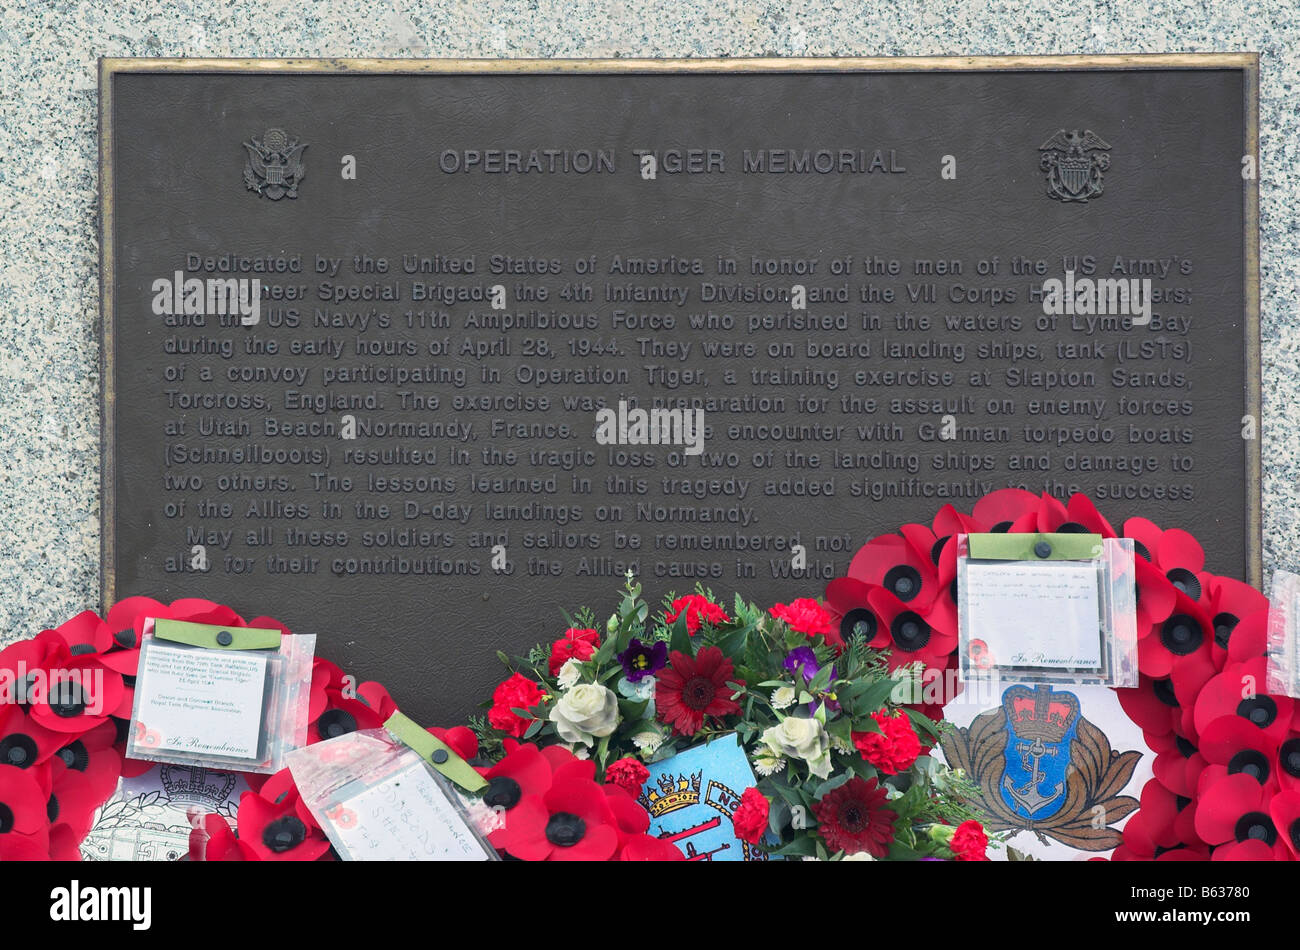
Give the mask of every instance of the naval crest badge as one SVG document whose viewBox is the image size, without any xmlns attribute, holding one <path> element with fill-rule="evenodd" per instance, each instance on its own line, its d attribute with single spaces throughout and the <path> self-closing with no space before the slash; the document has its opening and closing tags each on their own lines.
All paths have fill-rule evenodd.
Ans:
<svg viewBox="0 0 1300 950">
<path fill-rule="evenodd" d="M 243 143 L 248 155 L 244 171 L 244 182 L 247 189 L 272 200 L 277 200 L 283 197 L 297 198 L 299 185 L 305 176 L 305 167 L 302 156 L 307 144 L 291 138 L 283 129 L 273 128 L 267 130 L 260 140 L 254 137 Z"/>
<path fill-rule="evenodd" d="M 1109 145 L 1091 130 L 1071 130 L 1060 129 L 1040 147 L 1040 168 L 1047 173 L 1047 195 L 1063 202 L 1085 202 L 1102 194 L 1104 189 L 1103 175 L 1110 167 Z"/>
<path fill-rule="evenodd" d="M 977 804 L 988 817 L 988 830 L 1032 832 L 1044 845 L 1050 840 L 1087 853 L 1110 850 L 1122 842 L 1116 825 L 1138 807 L 1137 799 L 1120 793 L 1128 784 L 1142 753 L 1136 750 L 1120 752 L 1112 749 L 1109 736 L 1083 716 L 1077 695 L 1044 685 L 1014 685 L 1004 691 L 1000 705 L 975 717 L 967 728 L 954 729 L 940 744 L 950 766 L 962 769 L 979 788 Z"/>
</svg>

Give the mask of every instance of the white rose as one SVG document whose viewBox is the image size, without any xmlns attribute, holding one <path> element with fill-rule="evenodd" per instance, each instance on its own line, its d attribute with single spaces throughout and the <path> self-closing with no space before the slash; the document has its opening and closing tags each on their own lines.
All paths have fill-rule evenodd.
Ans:
<svg viewBox="0 0 1300 950">
<path fill-rule="evenodd" d="M 763 743 L 775 753 L 793 758 L 799 758 L 807 761 L 811 774 L 824 778 L 829 776 L 831 766 L 828 737 L 821 722 L 815 719 L 791 716 L 766 730 L 762 736 Z"/>
<path fill-rule="evenodd" d="M 561 690 L 568 690 L 578 683 L 581 677 L 583 663 L 575 658 L 569 658 L 560 669 L 557 678 L 557 684 Z"/>
<path fill-rule="evenodd" d="M 594 737 L 608 736 L 616 729 L 618 722 L 618 704 L 616 695 L 605 687 L 595 684 L 578 684 L 563 694 L 551 711 L 549 719 L 556 725 L 556 731 L 563 740 L 569 743 L 591 745 Z"/>
</svg>

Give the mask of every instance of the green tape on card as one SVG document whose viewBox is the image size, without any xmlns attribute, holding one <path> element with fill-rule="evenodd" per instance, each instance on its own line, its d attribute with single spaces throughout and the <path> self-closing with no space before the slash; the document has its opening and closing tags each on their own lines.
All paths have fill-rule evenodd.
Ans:
<svg viewBox="0 0 1300 950">
<path fill-rule="evenodd" d="M 967 535 L 969 557 L 973 559 L 1035 561 L 1068 560 L 1094 560 L 1100 558 L 1102 553 L 1102 536 L 1097 534 L 1055 533 L 978 533 Z"/>
<path fill-rule="evenodd" d="M 154 635 L 156 639 L 206 648 L 232 650 L 252 650 L 277 649 L 281 646 L 282 632 L 277 629 L 271 629 L 221 626 L 178 621 L 158 618 L 154 623 Z"/>
<path fill-rule="evenodd" d="M 487 787 L 487 781 L 448 746 L 401 712 L 395 712 L 384 724 L 384 728 L 405 745 L 417 752 L 420 756 L 442 775 L 468 792 L 477 792 Z"/>
</svg>

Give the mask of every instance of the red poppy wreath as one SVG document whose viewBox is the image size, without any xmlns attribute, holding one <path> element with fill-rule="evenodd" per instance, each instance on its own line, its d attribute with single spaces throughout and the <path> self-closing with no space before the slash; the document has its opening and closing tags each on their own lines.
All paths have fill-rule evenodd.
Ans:
<svg viewBox="0 0 1300 950">
<path fill-rule="evenodd" d="M 653 757 L 672 745 L 735 732 L 762 779 L 745 791 L 733 817 L 737 834 L 757 844 L 768 831 L 779 833 L 781 800 L 805 794 L 791 777 L 796 768 L 842 770 L 806 797 L 818 826 L 778 851 L 791 855 L 982 859 L 987 841 L 982 827 L 959 809 L 921 814 L 889 790 L 890 779 L 921 761 L 934 737 L 922 724 L 942 719 L 947 694 L 922 703 L 892 704 L 852 671 L 871 668 L 887 680 L 905 669 L 952 670 L 957 642 L 957 534 L 980 532 L 1084 532 L 1133 539 L 1136 556 L 1139 686 L 1116 692 L 1154 755 L 1153 773 L 1124 827 L 1113 860 L 1295 860 L 1300 852 L 1300 703 L 1264 692 L 1268 600 L 1242 581 L 1206 573 L 1203 546 L 1187 532 L 1133 517 L 1115 529 L 1082 494 L 1065 502 L 1011 488 L 982 497 L 968 514 L 945 505 L 928 524 L 909 524 L 865 544 L 819 602 L 807 597 L 748 618 L 742 601 L 726 609 L 702 592 L 673 599 L 657 617 L 662 638 L 628 637 L 647 622 L 638 586 L 602 632 L 589 614 L 513 671 L 495 690 L 489 713 L 472 728 L 428 729 L 477 769 L 487 783 L 482 802 L 506 818 L 486 834 L 496 848 L 520 859 L 648 860 L 681 858 L 675 846 L 647 833 L 649 816 L 637 797 Z M 290 632 L 268 616 L 246 621 L 229 608 L 196 598 L 166 604 L 135 596 L 116 604 L 102 618 L 89 610 L 0 652 L 0 860 L 78 859 L 80 844 L 121 777 L 138 775 L 153 765 L 124 757 L 144 621 L 150 617 Z M 194 815 L 190 856 L 210 860 L 332 860 L 330 844 L 285 770 L 270 776 L 249 775 L 234 823 L 216 814 Z M 336 664 L 318 656 L 311 679 L 309 744 L 382 725 L 398 706 L 379 683 L 354 683 Z M 774 661 L 794 683 L 780 708 L 805 709 L 829 727 L 821 736 L 773 727 L 759 736 L 746 725 L 756 688 L 741 675 L 752 660 L 754 631 L 775 629 L 782 639 Z M 582 673 L 604 663 L 621 668 L 620 693 L 610 706 L 601 685 L 583 691 Z M 627 753 L 612 747 L 606 725 L 631 711 L 650 727 L 628 732 Z M 56 671 L 80 670 L 81 692 L 43 691 L 39 684 Z"/>
</svg>

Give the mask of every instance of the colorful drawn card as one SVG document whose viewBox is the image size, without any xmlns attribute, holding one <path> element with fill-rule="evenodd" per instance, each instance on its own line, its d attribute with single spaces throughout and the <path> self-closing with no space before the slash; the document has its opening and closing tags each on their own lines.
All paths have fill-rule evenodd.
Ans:
<svg viewBox="0 0 1300 950">
<path fill-rule="evenodd" d="M 639 801 L 651 815 L 649 834 L 672 841 L 689 860 L 704 861 L 768 860 L 767 854 L 734 836 L 732 817 L 745 790 L 757 783 L 744 751 L 733 736 L 694 747 L 662 761 L 650 764 L 650 778 L 643 786 Z"/>
</svg>

